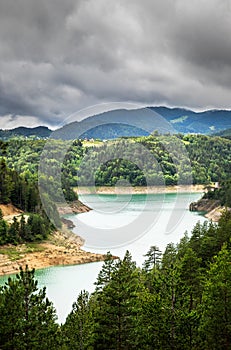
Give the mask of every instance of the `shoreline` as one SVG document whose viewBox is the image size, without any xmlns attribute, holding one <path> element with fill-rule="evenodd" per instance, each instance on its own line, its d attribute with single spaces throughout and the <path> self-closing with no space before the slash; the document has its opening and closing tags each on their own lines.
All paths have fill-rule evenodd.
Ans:
<svg viewBox="0 0 231 350">
<path fill-rule="evenodd" d="M 213 222 L 218 222 L 221 217 L 223 212 L 225 211 L 225 207 L 223 207 L 219 205 L 220 206 L 218 206 L 210 211 L 206 212 L 205 217 Z"/>
<path fill-rule="evenodd" d="M 88 252 L 82 249 L 83 240 L 79 237 L 67 230 L 64 232 L 57 231 L 52 234 L 48 240 L 40 243 L 33 243 L 31 244 L 27 243 L 14 246 L 10 244 L 0 247 L 0 276 L 2 276 L 19 273 L 20 267 L 25 267 L 27 264 L 30 269 L 35 268 L 36 270 L 55 266 L 77 265 L 94 262 L 104 261 L 106 256 L 107 255 Z"/>
<path fill-rule="evenodd" d="M 77 187 L 73 189 L 81 196 L 82 193 L 83 195 L 90 194 L 142 194 L 175 193 L 182 193 L 189 192 L 200 193 L 204 193 L 204 185 L 177 185 L 175 186 L 151 186 L 145 187 L 141 186 L 129 187 L 131 186 L 123 187 L 112 186 L 86 187 Z"/>
<path fill-rule="evenodd" d="M 73 228 L 71 220 L 62 219 L 63 223 L 61 231 L 54 231 L 46 241 L 40 242 L 25 243 L 17 245 L 8 244 L 0 247 L 0 276 L 2 276 L 19 273 L 20 267 L 25 267 L 27 264 L 29 268 L 41 269 L 56 266 L 76 265 L 101 261 L 105 260 L 106 255 L 88 252 L 82 249 L 85 240 L 72 232 L 69 228 Z M 58 211 L 61 216 L 68 214 L 89 212 L 91 209 L 78 200 L 72 203 L 58 204 Z M 1 209 L 3 213 L 3 219 L 9 222 L 13 219 L 14 216 L 19 217 L 24 213 L 9 203 L 8 205 L 1 205 Z"/>
<path fill-rule="evenodd" d="M 214 222 L 218 222 L 222 214 L 225 209 L 225 207 L 221 206 L 219 200 L 208 199 L 204 199 L 202 198 L 196 202 L 192 202 L 190 205 L 189 210 L 191 211 L 200 212 L 204 212 L 204 217 Z"/>
<path fill-rule="evenodd" d="M 69 214 L 78 214 L 88 212 L 92 209 L 86 205 L 81 202 L 80 200 L 77 200 L 71 203 L 61 203 L 57 204 L 57 209 L 60 216 L 66 215 Z"/>
<path fill-rule="evenodd" d="M 14 274 L 19 272 L 20 266 L 24 267 L 27 265 L 31 268 L 40 269 L 55 266 L 77 265 L 105 260 L 106 255 L 87 252 L 82 249 L 84 241 L 81 237 L 75 234 L 70 230 L 72 221 L 64 219 L 65 224 L 63 224 L 62 231 L 57 231 L 52 234 L 48 240 L 40 243 L 26 243 L 15 246 L 11 245 L 0 246 L 0 276 Z M 182 186 L 143 187 L 98 187 L 97 189 L 88 187 L 80 188 L 78 192 L 85 194 L 147 194 L 170 193 L 180 193 L 191 192 L 204 193 L 204 185 L 180 185 Z M 59 203 L 58 207 L 58 211 L 61 217 L 68 214 L 89 212 L 91 209 L 78 200 L 72 203 L 66 204 Z M 10 215 L 22 215 L 22 211 L 18 212 L 16 208 L 12 207 L 10 213 L 6 212 L 4 216 Z"/>
</svg>

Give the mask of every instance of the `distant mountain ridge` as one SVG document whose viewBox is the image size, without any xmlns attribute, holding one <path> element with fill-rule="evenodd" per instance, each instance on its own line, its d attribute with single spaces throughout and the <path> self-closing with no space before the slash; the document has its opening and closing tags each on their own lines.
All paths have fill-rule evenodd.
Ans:
<svg viewBox="0 0 231 350">
<path fill-rule="evenodd" d="M 214 134 L 214 136 L 218 136 L 226 138 L 231 139 L 231 128 L 229 128 Z"/>
<path fill-rule="evenodd" d="M 209 134 L 230 128 L 231 128 L 231 110 L 215 110 L 217 109 L 202 111 L 204 112 L 197 112 L 190 110 L 182 108 L 155 107 L 154 107 L 150 107 L 151 109 L 160 114 L 170 122 L 178 132 L 187 133 L 194 133 Z M 179 120 L 183 118 L 183 120 Z"/>
<path fill-rule="evenodd" d="M 225 110 L 210 110 L 202 112 L 196 112 L 182 108 L 156 107 L 148 107 L 134 110 L 116 110 L 103 113 L 89 117 L 79 122 L 73 122 L 59 129 L 52 133 L 52 137 L 65 139 L 84 138 L 88 138 L 111 139 L 123 136 L 143 136 L 151 133 L 156 130 L 161 133 L 187 133 L 212 134 L 226 129 L 231 128 L 231 111 Z"/>
<path fill-rule="evenodd" d="M 32 128 L 21 126 L 23 127 L 19 127 L 12 129 L 8 130 L 4 130 L 0 129 L 0 139 L 4 139 L 6 140 L 11 138 L 14 137 L 22 136 L 23 137 L 30 137 L 34 136 L 36 138 L 47 138 L 51 135 L 52 131 L 48 127 L 44 126 L 40 126 Z"/>
<path fill-rule="evenodd" d="M 158 107 L 150 107 L 130 110 L 122 109 L 115 110 L 102 113 L 88 117 L 80 121 L 76 121 L 68 124 L 52 132 L 49 128 L 43 126 L 32 128 L 21 127 L 10 130 L 0 130 L 0 139 L 7 139 L 16 136 L 44 138 L 51 136 L 52 138 L 69 140 L 78 138 L 111 139 L 120 137 L 145 136 L 156 130 L 160 133 L 196 133 L 208 135 L 222 132 L 227 129 L 231 129 L 231 110 L 209 110 L 201 112 L 197 112 L 183 108 L 172 108 L 160 106 Z"/>
</svg>

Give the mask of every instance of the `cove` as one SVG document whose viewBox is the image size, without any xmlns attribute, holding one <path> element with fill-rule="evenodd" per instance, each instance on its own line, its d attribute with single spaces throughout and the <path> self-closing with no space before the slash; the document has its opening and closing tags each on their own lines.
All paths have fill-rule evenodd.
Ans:
<svg viewBox="0 0 231 350">
<path fill-rule="evenodd" d="M 178 243 L 183 234 L 187 230 L 189 234 L 194 226 L 198 221 L 203 222 L 207 220 L 199 213 L 188 211 L 189 203 L 197 200 L 201 197 L 201 193 L 169 193 L 165 194 L 154 194 L 146 196 L 142 194 L 128 195 L 112 195 L 106 194 L 98 195 L 85 195 L 80 197 L 84 204 L 89 205 L 93 210 L 87 213 L 68 216 L 76 225 L 73 231 L 85 239 L 84 249 L 93 252 L 106 253 L 109 249 L 112 254 L 116 255 L 122 258 L 127 250 L 129 250 L 137 264 L 141 266 L 144 260 L 143 256 L 148 250 L 151 245 L 156 245 L 163 251 L 168 243 Z M 66 317 L 71 310 L 72 304 L 76 299 L 80 291 L 84 289 L 90 292 L 94 291 L 94 283 L 101 268 L 102 262 L 70 266 L 60 266 L 37 270 L 36 275 L 40 287 L 46 286 L 48 298 L 53 302 L 58 314 L 58 322 L 64 323 Z M 119 233 L 125 227 L 133 229 L 132 223 L 137 219 L 138 225 L 140 220 L 148 219 L 149 216 L 154 219 L 144 233 L 136 232 L 128 232 L 127 236 L 120 237 Z M 177 219 L 173 228 L 167 235 L 166 230 L 172 217 Z M 115 237 L 108 237 L 108 233 L 116 227 L 116 233 Z M 4 284 L 7 280 L 8 276 L 0 277 L 0 285 Z M 90 227 L 89 232 L 85 231 L 86 227 Z M 174 225 L 174 219 L 170 222 Z M 98 234 L 94 235 L 95 230 Z"/>
</svg>

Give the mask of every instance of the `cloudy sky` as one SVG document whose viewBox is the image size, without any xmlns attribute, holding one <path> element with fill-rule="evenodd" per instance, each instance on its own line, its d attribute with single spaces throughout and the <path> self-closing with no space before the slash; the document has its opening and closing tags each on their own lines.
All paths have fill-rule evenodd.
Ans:
<svg viewBox="0 0 231 350">
<path fill-rule="evenodd" d="M 54 127 L 66 121 L 68 116 L 92 105 L 115 102 L 122 103 L 137 103 L 143 105 L 157 105 L 182 106 L 195 109 L 218 108 L 231 108 L 231 0 L 116 0 L 0 0 L 0 128 L 9 128 L 20 125 L 30 126 L 43 125 Z"/>
</svg>

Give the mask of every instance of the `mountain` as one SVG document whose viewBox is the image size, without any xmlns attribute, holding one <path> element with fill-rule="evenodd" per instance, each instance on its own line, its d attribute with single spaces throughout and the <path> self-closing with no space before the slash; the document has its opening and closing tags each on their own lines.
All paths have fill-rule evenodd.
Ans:
<svg viewBox="0 0 231 350">
<path fill-rule="evenodd" d="M 214 136 L 218 136 L 226 138 L 231 139 L 231 128 L 229 128 L 214 134 Z"/>
<path fill-rule="evenodd" d="M 180 108 L 172 108 L 161 106 L 159 107 L 150 107 L 130 110 L 122 109 L 114 110 L 91 116 L 81 121 L 76 121 L 68 124 L 52 132 L 48 127 L 41 126 L 34 128 L 19 127 L 11 130 L 0 130 L 0 138 L 5 140 L 15 136 L 42 138 L 53 137 L 51 138 L 70 140 L 79 138 L 96 139 L 114 139 L 120 137 L 146 136 L 155 131 L 162 133 L 183 133 L 216 134 L 226 129 L 231 129 L 231 110 L 209 110 L 202 112 L 196 112 L 188 109 Z"/>
<path fill-rule="evenodd" d="M 211 134 L 231 127 L 231 110 L 209 110 L 201 112 L 195 112 L 191 110 L 183 109 L 179 108 L 157 107 L 150 107 L 151 109 L 160 114 L 170 122 L 178 132 L 187 133 L 192 133 Z"/>
<path fill-rule="evenodd" d="M 48 138 L 52 132 L 48 127 L 43 126 L 39 126 L 39 127 L 30 128 L 24 127 L 19 127 L 9 130 L 4 130 L 0 129 L 0 139 L 6 140 L 10 138 L 19 136 L 26 137 L 32 137 L 32 136 L 36 138 Z"/>
<path fill-rule="evenodd" d="M 210 110 L 202 112 L 197 112 L 181 108 L 157 107 L 149 107 L 133 110 L 120 109 L 103 113 L 89 117 L 79 122 L 73 122 L 64 126 L 52 133 L 52 137 L 64 139 L 87 138 L 112 139 L 123 136 L 143 136 L 151 133 L 156 130 L 160 133 L 189 133 L 212 134 L 231 127 L 231 111 L 225 110 Z"/>
<path fill-rule="evenodd" d="M 52 137 L 65 139 L 84 138 L 89 138 L 110 139 L 123 136 L 146 136 L 155 130 L 157 130 L 161 133 L 165 133 L 167 132 L 174 133 L 174 129 L 168 121 L 160 115 L 148 108 L 141 108 L 143 109 L 129 110 L 121 109 L 105 112 L 97 115 L 91 116 L 79 122 L 73 122 L 64 126 L 52 133 Z"/>
</svg>

